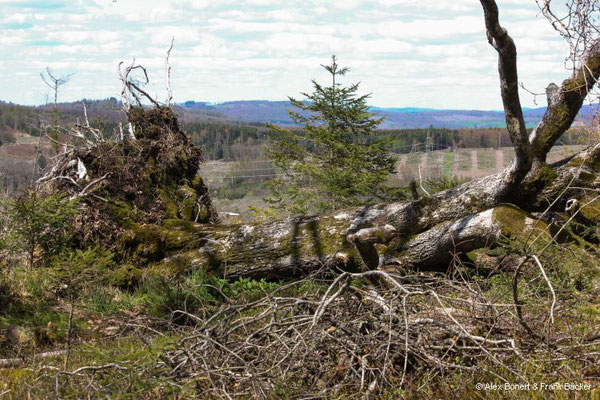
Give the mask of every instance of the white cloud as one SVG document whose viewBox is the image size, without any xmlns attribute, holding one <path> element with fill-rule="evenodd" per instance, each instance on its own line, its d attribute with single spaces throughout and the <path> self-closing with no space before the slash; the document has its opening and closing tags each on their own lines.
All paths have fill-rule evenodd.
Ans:
<svg viewBox="0 0 600 400">
<path fill-rule="evenodd" d="M 381 106 L 424 106 L 454 108 L 500 108 L 496 54 L 486 41 L 481 8 L 476 0 L 347 0 L 339 3 L 326 0 L 218 0 L 147 0 L 143 1 L 73 0 L 64 8 L 59 0 L 0 0 L 0 23 L 13 28 L 0 31 L 0 66 L 3 76 L 21 76 L 2 91 L 2 99 L 25 103 L 38 103 L 43 87 L 37 88 L 39 71 L 48 65 L 59 73 L 77 71 L 77 77 L 68 84 L 61 95 L 66 100 L 116 95 L 119 89 L 115 71 L 118 62 L 135 56 L 148 67 L 159 92 L 162 85 L 164 55 L 171 37 L 175 37 L 175 47 L 171 56 L 173 68 L 173 87 L 177 99 L 219 101 L 248 98 L 282 99 L 311 89 L 310 78 L 327 79 L 319 64 L 328 63 L 331 54 L 337 54 L 342 65 L 352 67 L 347 82 L 362 82 L 363 91 L 373 93 L 372 103 Z M 500 19 L 515 39 L 519 52 L 520 79 L 528 87 L 541 90 L 552 80 L 559 81 L 567 75 L 562 65 L 566 48 L 547 22 L 539 16 L 534 1 L 500 0 Z M 531 97 L 523 95 L 524 105 L 532 106 Z"/>
</svg>

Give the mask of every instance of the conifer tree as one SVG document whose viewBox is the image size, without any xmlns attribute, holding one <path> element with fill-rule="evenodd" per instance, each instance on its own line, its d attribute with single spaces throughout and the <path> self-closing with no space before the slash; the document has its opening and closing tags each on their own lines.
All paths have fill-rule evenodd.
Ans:
<svg viewBox="0 0 600 400">
<path fill-rule="evenodd" d="M 294 122 L 303 127 L 288 129 L 273 125 L 269 126 L 275 133 L 268 153 L 275 165 L 283 170 L 283 176 L 271 182 L 272 196 L 267 199 L 271 204 L 296 214 L 325 211 L 388 199 L 394 191 L 385 185 L 389 175 L 394 172 L 395 160 L 385 148 L 385 143 L 376 137 L 376 129 L 384 119 L 370 112 L 367 104 L 370 94 L 358 95 L 359 83 L 344 87 L 338 80 L 350 70 L 337 65 L 336 57 L 332 56 L 331 65 L 321 65 L 331 75 L 331 85 L 325 86 L 313 80 L 314 91 L 310 94 L 302 93 L 306 100 L 289 99 L 296 110 L 287 109 Z"/>
<path fill-rule="evenodd" d="M 45 195 L 34 190 L 30 191 L 12 200 L 4 201 L 2 213 L 6 219 L 6 228 L 2 233 L 3 239 L 14 251 L 25 253 L 29 268 L 33 268 L 40 261 L 46 261 L 50 258 L 57 255 L 68 246 L 72 238 L 70 227 L 77 212 L 76 205 L 76 200 L 71 200 L 61 195 Z"/>
</svg>

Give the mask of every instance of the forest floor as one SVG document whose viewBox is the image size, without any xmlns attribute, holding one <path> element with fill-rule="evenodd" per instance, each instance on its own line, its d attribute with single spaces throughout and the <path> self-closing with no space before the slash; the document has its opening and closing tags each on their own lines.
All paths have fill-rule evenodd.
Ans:
<svg viewBox="0 0 600 400">
<path fill-rule="evenodd" d="M 145 399 L 156 398 L 358 398 L 428 398 L 461 399 L 467 398 L 600 399 L 600 273 L 595 265 L 564 265 L 564 258 L 552 249 L 543 259 L 548 284 L 534 265 L 524 268 L 518 283 L 522 317 L 515 314 L 513 294 L 513 269 L 491 270 L 484 260 L 506 250 L 474 254 L 475 264 L 457 263 L 449 274 L 417 274 L 398 277 L 398 286 L 373 285 L 367 277 L 336 275 L 326 271 L 295 282 L 271 282 L 242 279 L 231 283 L 195 270 L 176 276 L 150 276 L 132 290 L 90 284 L 74 304 L 74 311 L 70 319 L 71 305 L 61 298 L 46 270 L 13 270 L 1 280 L 4 286 L 0 315 L 0 399 L 93 398 Z"/>
</svg>

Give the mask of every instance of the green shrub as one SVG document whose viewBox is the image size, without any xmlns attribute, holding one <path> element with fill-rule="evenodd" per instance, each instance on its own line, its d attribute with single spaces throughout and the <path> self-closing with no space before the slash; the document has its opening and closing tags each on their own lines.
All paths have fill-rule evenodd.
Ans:
<svg viewBox="0 0 600 400">
<path fill-rule="evenodd" d="M 108 288 L 96 287 L 89 291 L 89 295 L 85 302 L 85 308 L 96 313 L 101 314 L 112 314 L 116 313 L 119 309 L 120 304 L 115 300 L 115 293 Z"/>
<path fill-rule="evenodd" d="M 59 285 L 62 293 L 72 296 L 77 297 L 83 289 L 90 288 L 106 281 L 115 265 L 113 252 L 98 247 L 91 247 L 84 250 L 65 250 L 59 255 L 54 258 L 51 264 L 53 280 Z"/>
<path fill-rule="evenodd" d="M 47 262 L 51 258 L 59 254 L 70 244 L 73 235 L 71 230 L 72 220 L 77 211 L 76 206 L 76 200 L 70 200 L 61 195 L 46 195 L 32 190 L 22 196 L 6 202 L 3 207 L 6 220 L 6 227 L 3 242 L 15 252 L 24 254 L 30 268 L 43 262 Z"/>
<path fill-rule="evenodd" d="M 176 278 L 167 278 L 163 276 L 153 276 L 148 278 L 138 289 L 135 294 L 136 297 L 142 297 L 142 302 L 148 314 L 158 317 L 167 318 L 178 324 L 189 324 L 194 323 L 194 319 L 185 314 L 192 314 L 201 311 L 206 312 L 209 307 L 223 300 L 222 289 L 225 281 L 205 275 L 202 271 L 196 270 L 187 276 Z"/>
<path fill-rule="evenodd" d="M 267 282 L 265 279 L 257 280 L 245 278 L 241 278 L 233 283 L 226 288 L 225 292 L 228 296 L 237 298 L 235 300 L 243 299 L 247 301 L 253 301 L 261 298 L 279 287 L 279 283 Z"/>
</svg>

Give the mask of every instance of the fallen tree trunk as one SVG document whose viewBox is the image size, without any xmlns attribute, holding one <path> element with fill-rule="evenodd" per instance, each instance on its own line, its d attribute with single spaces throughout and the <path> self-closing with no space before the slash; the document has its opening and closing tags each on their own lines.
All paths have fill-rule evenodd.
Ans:
<svg viewBox="0 0 600 400">
<path fill-rule="evenodd" d="M 156 265 L 158 271 L 175 270 L 192 267 L 205 268 L 227 278 L 247 277 L 277 279 L 301 276 L 325 265 L 352 271 L 376 269 L 387 265 L 422 270 L 445 271 L 455 255 L 494 245 L 502 237 L 517 238 L 534 230 L 550 233 L 548 224 L 531 216 L 530 212 L 544 211 L 553 202 L 551 209 L 563 211 L 568 199 L 581 197 L 589 189 L 596 190 L 600 188 L 600 143 L 563 162 L 552 166 L 545 165 L 531 171 L 524 181 L 520 195 L 511 199 L 500 198 L 493 190 L 505 176 L 504 172 L 462 185 L 431 196 L 412 201 L 343 210 L 332 215 L 290 219 L 260 224 L 222 225 L 196 224 L 170 228 L 145 236 L 166 244 L 166 257 Z M 139 246 L 150 246 L 140 236 L 136 240 Z M 167 239 L 174 231 L 180 236 L 175 239 Z M 157 248 L 152 241 L 150 248 Z M 502 204 L 511 200 L 511 204 Z"/>
<path fill-rule="evenodd" d="M 94 146 L 89 158 L 64 159 L 64 168 L 54 168 L 45 181 L 63 183 L 57 187 L 87 202 L 84 209 L 90 218 L 80 218 L 91 233 L 81 235 L 81 244 L 92 243 L 103 233 L 125 247 L 124 261 L 131 254 L 134 264 L 153 264 L 160 275 L 168 268 L 176 272 L 196 266 L 229 278 L 246 277 L 278 279 L 299 276 L 325 265 L 351 270 L 370 270 L 390 265 L 400 268 L 442 271 L 448 268 L 455 255 L 494 245 L 502 236 L 517 236 L 532 229 L 548 231 L 549 227 L 535 221 L 528 213 L 549 210 L 564 210 L 569 199 L 582 197 L 588 189 L 598 190 L 599 185 L 600 143 L 557 165 L 546 165 L 546 155 L 555 142 L 571 125 L 581 106 L 600 76 L 600 39 L 587 42 L 572 75 L 559 86 L 551 83 L 547 89 L 548 105 L 544 117 L 530 135 L 527 131 L 519 98 L 516 45 L 501 24 L 495 0 L 481 0 L 488 40 L 498 54 L 498 73 L 507 129 L 515 149 L 516 157 L 512 164 L 502 172 L 472 181 L 440 193 L 411 201 L 348 209 L 332 215 L 297 218 L 260 224 L 231 225 L 196 224 L 192 221 L 216 222 L 206 186 L 197 175 L 199 153 L 180 130 L 173 112 L 150 98 L 156 106 L 154 110 L 126 107 L 129 123 L 134 128 L 136 140 L 108 146 Z M 131 65 L 122 76 L 125 90 L 138 100 L 140 95 L 150 97 L 126 76 L 131 70 L 142 67 Z M 85 163 L 89 181 L 75 173 L 74 166 Z M 115 148 L 119 150 L 117 157 L 102 157 L 115 152 Z"/>
</svg>

